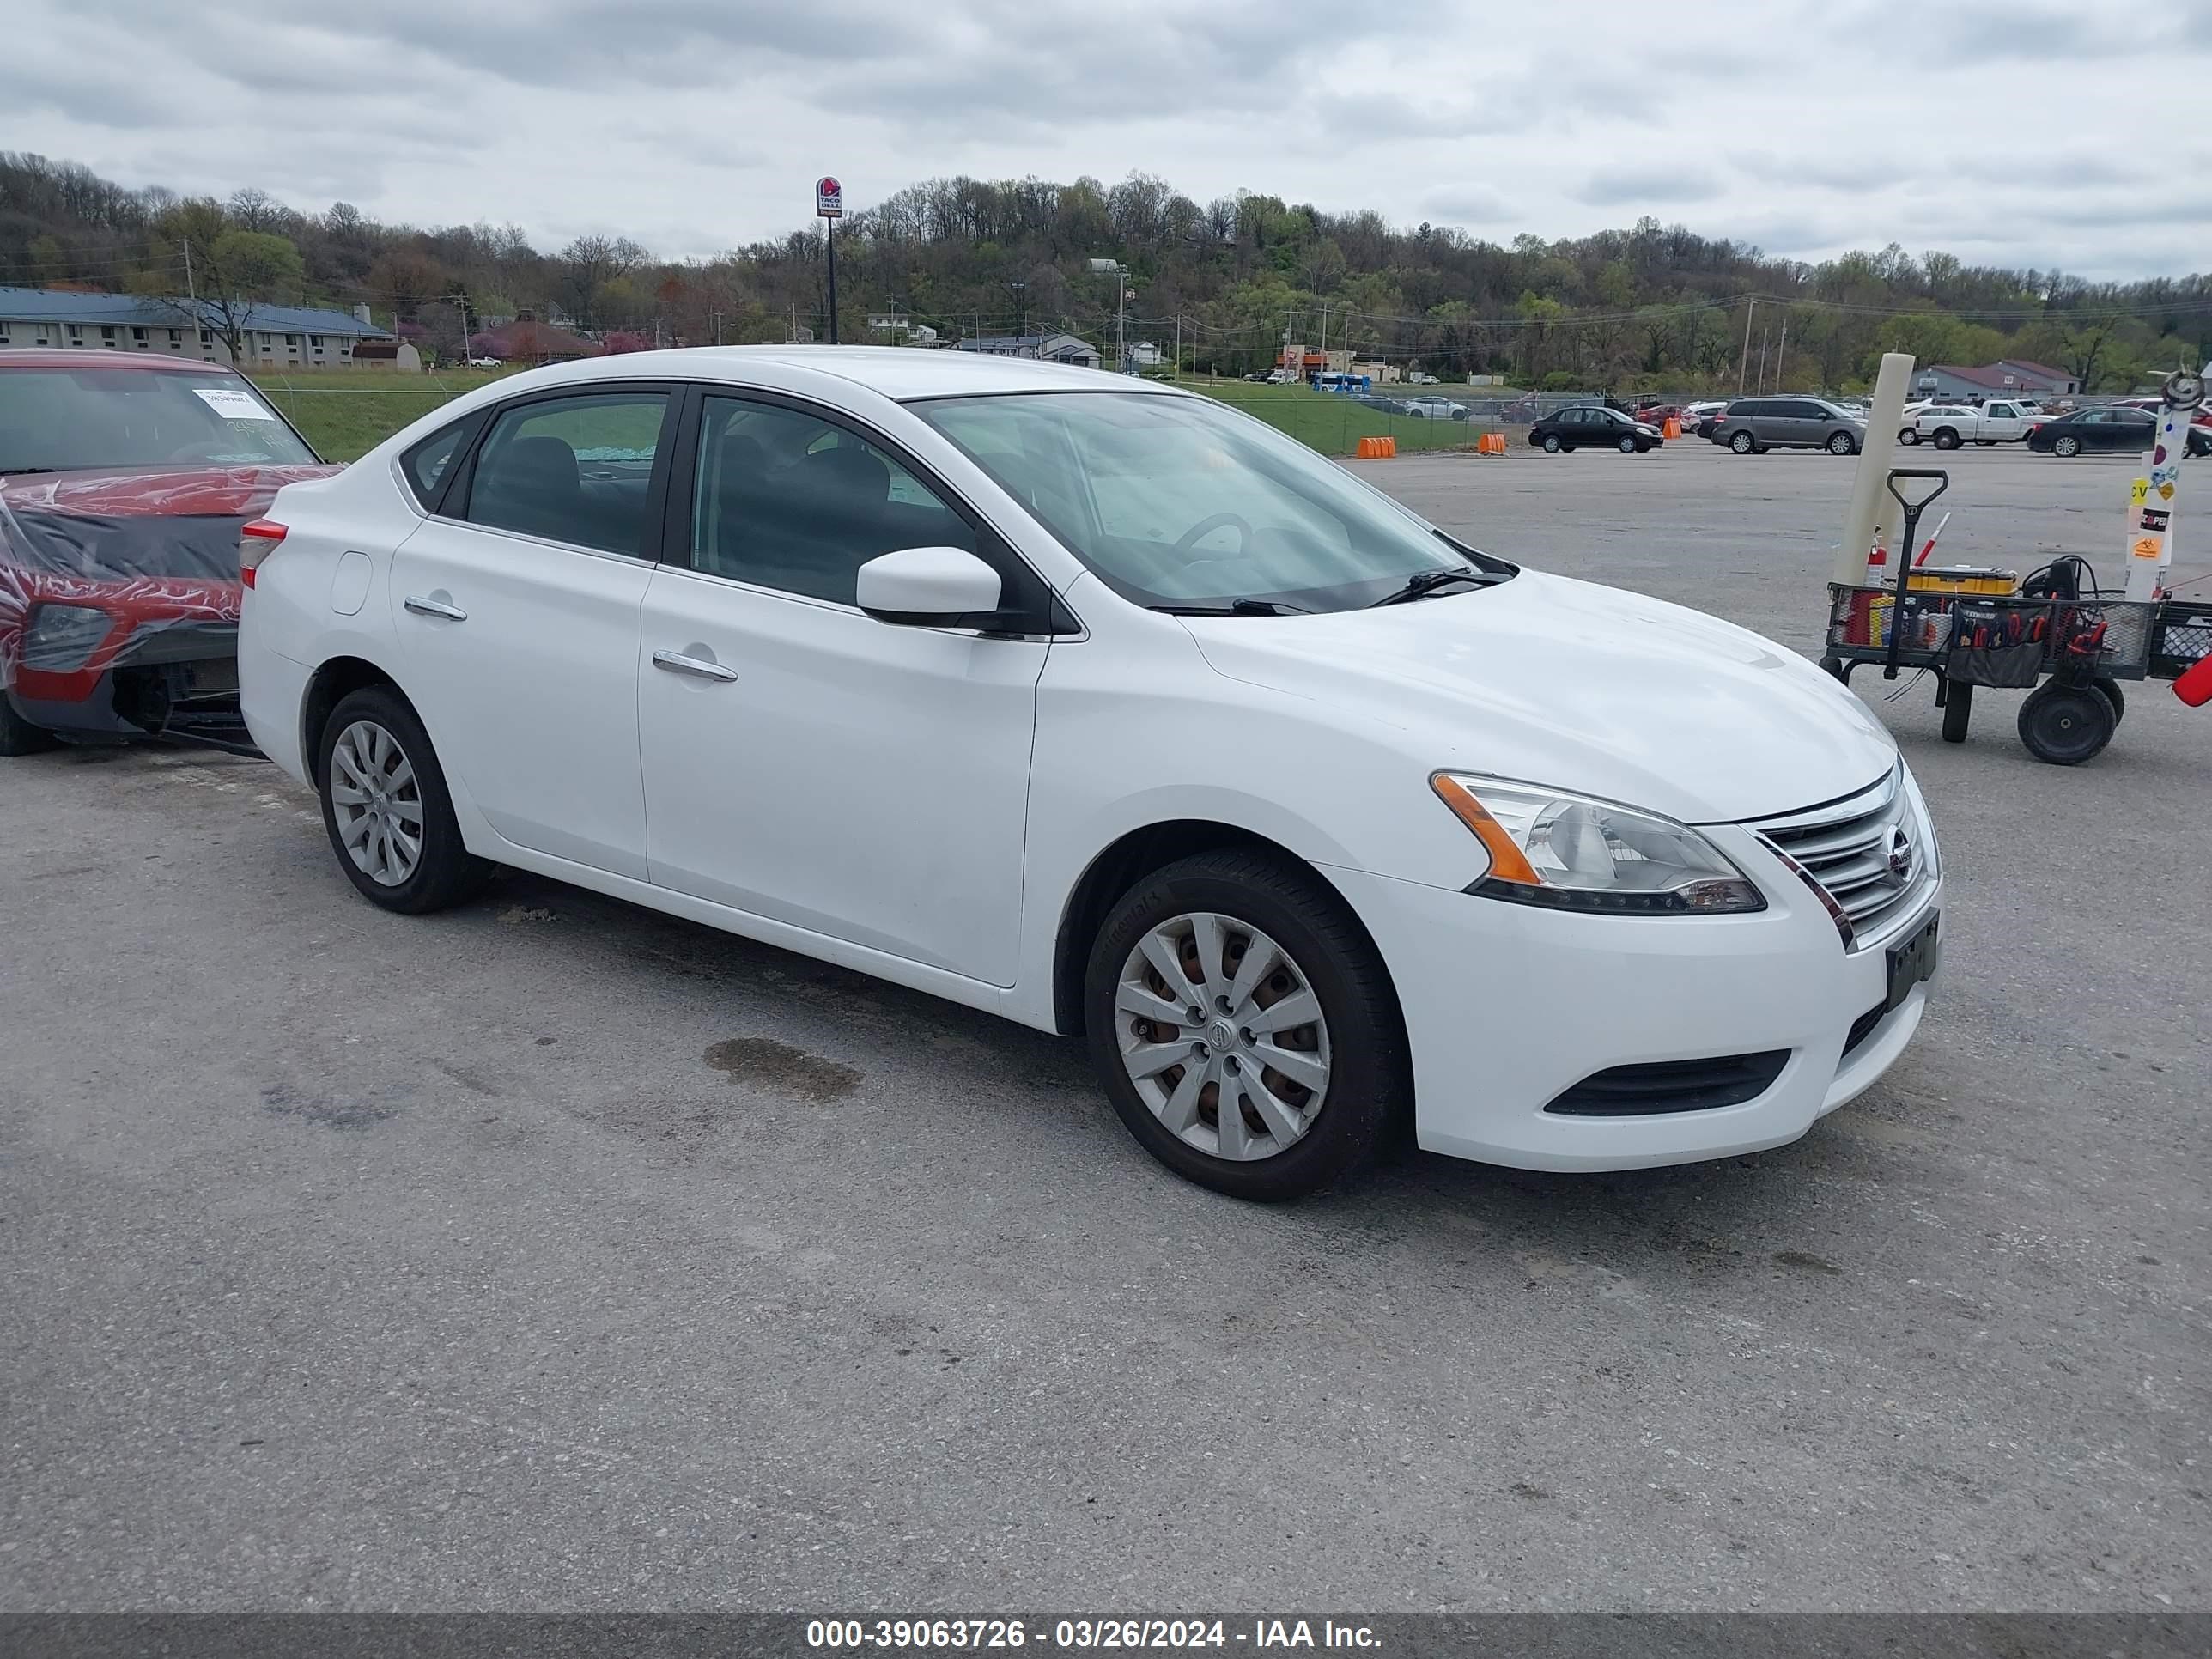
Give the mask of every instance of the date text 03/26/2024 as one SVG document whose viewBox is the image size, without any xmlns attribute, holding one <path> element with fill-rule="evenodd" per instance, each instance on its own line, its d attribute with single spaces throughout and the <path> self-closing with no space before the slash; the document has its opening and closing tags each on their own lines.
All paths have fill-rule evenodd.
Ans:
<svg viewBox="0 0 2212 1659">
<path fill-rule="evenodd" d="M 1316 1649 L 1379 1650 L 1380 1640 L 1370 1626 L 1328 1620 L 1263 1618 L 1232 1622 L 1220 1619 L 1064 1618 L 1048 1622 L 1015 1618 L 860 1620 L 823 1619 L 808 1620 L 805 1636 L 808 1647 L 824 1650 L 981 1650 L 1021 1649 L 1033 1644 L 1063 1650 L 1123 1650 L 1243 1648 L 1255 1650 Z"/>
</svg>

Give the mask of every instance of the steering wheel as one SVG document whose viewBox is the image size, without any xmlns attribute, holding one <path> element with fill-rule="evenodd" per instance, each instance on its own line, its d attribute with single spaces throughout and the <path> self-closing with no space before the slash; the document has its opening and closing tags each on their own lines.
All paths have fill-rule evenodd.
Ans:
<svg viewBox="0 0 2212 1659">
<path fill-rule="evenodd" d="M 1184 533 L 1176 544 L 1175 552 L 1180 554 L 1188 553 L 1199 540 L 1214 530 L 1226 526 L 1236 526 L 1243 538 L 1237 554 L 1240 557 L 1249 551 L 1253 534 L 1252 526 L 1237 514 L 1224 512 L 1214 514 L 1199 522 Z"/>
</svg>

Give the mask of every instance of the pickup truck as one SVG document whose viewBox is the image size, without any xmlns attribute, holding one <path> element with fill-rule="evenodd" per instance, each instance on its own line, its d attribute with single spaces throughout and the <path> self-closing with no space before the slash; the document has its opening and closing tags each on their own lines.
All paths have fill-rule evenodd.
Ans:
<svg viewBox="0 0 2212 1659">
<path fill-rule="evenodd" d="M 1978 407 L 1961 404 L 1932 404 L 1908 415 L 1898 434 L 1899 444 L 1911 446 L 1926 441 L 1942 449 L 1954 449 L 1968 441 L 1985 446 L 2003 442 L 2025 441 L 2030 430 L 2046 417 L 2014 400 L 1995 400 Z"/>
</svg>

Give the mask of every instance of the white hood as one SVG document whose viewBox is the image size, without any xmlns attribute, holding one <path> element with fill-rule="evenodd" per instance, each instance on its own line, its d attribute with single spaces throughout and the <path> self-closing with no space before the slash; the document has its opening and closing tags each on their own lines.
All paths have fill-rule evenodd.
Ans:
<svg viewBox="0 0 2212 1659">
<path fill-rule="evenodd" d="M 1693 823 L 1735 822 L 1826 803 L 1875 782 L 1896 763 L 1889 732 L 1849 690 L 1801 656 L 1750 631 L 1705 614 L 1621 590 L 1526 570 L 1502 585 L 1373 610 L 1280 618 L 1187 619 L 1209 664 L 1224 676 L 1291 694 L 1420 738 L 1429 765 L 1486 772 L 1620 800 Z"/>
</svg>

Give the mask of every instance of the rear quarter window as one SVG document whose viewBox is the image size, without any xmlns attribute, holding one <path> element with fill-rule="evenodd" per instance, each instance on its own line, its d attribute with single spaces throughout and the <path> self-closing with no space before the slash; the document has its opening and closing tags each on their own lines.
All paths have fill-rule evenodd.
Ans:
<svg viewBox="0 0 2212 1659">
<path fill-rule="evenodd" d="M 439 430 L 406 450 L 401 459 L 400 471 L 416 500 L 425 511 L 434 510 L 458 460 L 482 417 L 470 416 Z"/>
</svg>

